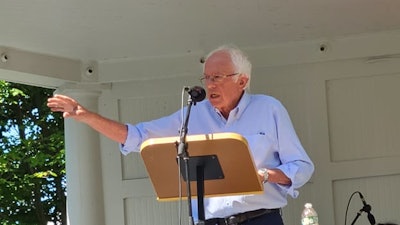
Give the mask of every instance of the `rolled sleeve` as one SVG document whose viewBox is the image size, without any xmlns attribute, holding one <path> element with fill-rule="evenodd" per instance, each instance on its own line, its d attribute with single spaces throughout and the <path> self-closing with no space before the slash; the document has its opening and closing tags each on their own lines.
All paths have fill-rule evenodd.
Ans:
<svg viewBox="0 0 400 225">
<path fill-rule="evenodd" d="M 312 162 L 310 161 L 295 161 L 295 162 L 284 164 L 278 167 L 277 168 L 281 170 L 291 181 L 291 185 L 279 185 L 280 188 L 285 192 L 291 196 L 291 197 L 296 198 L 298 197 L 299 193 L 297 189 L 304 185 L 311 177 L 314 171 L 314 166 Z"/>
<path fill-rule="evenodd" d="M 128 134 L 124 144 L 120 144 L 120 150 L 122 154 L 126 155 L 130 153 L 131 152 L 139 152 L 140 150 L 140 145 L 142 142 L 142 138 L 141 133 L 137 128 L 137 127 L 131 124 L 126 124 L 128 128 Z"/>
</svg>

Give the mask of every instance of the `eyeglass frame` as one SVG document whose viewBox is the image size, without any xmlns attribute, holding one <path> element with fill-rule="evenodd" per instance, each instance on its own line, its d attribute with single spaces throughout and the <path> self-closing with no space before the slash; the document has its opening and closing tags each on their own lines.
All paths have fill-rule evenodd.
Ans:
<svg viewBox="0 0 400 225">
<path fill-rule="evenodd" d="M 203 85 L 210 81 L 214 83 L 218 83 L 222 81 L 225 78 L 235 76 L 240 74 L 241 73 L 238 72 L 234 73 L 226 75 L 218 75 L 218 74 L 213 76 L 211 75 L 205 75 L 201 78 L 199 79 L 200 81 Z"/>
</svg>

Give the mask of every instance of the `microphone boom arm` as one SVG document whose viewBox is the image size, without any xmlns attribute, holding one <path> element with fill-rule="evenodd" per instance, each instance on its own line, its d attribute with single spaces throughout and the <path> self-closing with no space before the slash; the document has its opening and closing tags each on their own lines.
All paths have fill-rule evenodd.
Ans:
<svg viewBox="0 0 400 225">
<path fill-rule="evenodd" d="M 376 223 L 376 221 L 374 217 L 371 212 L 372 207 L 368 204 L 366 202 L 362 193 L 358 191 L 359 196 L 363 204 L 363 208 L 360 209 L 353 221 L 351 225 L 355 225 L 354 224 L 362 213 L 362 212 L 366 212 L 367 214 L 368 219 L 370 223 L 370 225 L 375 225 Z"/>
</svg>

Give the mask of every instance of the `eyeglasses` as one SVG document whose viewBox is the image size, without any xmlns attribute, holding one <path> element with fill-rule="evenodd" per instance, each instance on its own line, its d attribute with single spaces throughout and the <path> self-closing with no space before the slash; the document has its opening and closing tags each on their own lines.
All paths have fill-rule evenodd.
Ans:
<svg viewBox="0 0 400 225">
<path fill-rule="evenodd" d="M 219 83 L 220 82 L 225 78 L 237 75 L 240 73 L 232 73 L 234 74 L 222 75 L 213 75 L 215 76 L 208 75 L 204 75 L 201 79 L 200 77 L 200 81 L 204 86 L 207 83 L 211 82 L 215 83 Z"/>
</svg>

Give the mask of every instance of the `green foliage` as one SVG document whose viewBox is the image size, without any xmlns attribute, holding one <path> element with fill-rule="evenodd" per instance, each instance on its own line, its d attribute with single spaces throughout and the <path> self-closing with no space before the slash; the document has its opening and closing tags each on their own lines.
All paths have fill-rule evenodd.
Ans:
<svg viewBox="0 0 400 225">
<path fill-rule="evenodd" d="M 46 225 L 48 220 L 60 224 L 66 224 L 66 191 L 65 170 L 64 127 L 62 115 L 51 113 L 46 104 L 47 98 L 52 95 L 53 90 L 0 81 L 0 224 L 5 225 L 11 224 L 30 225 Z"/>
</svg>

